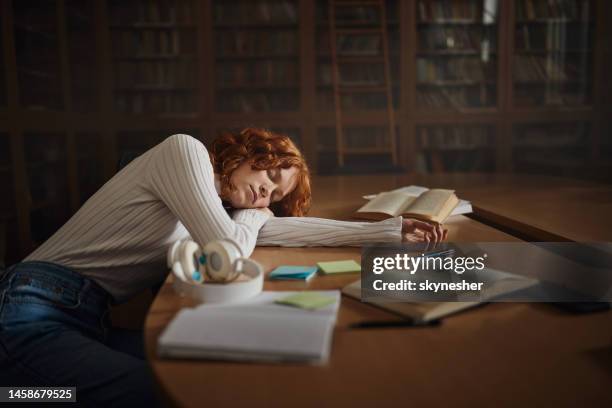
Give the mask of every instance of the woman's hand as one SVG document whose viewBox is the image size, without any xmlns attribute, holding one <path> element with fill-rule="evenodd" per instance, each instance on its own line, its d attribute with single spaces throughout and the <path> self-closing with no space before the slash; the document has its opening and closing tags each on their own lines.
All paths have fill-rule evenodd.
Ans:
<svg viewBox="0 0 612 408">
<path fill-rule="evenodd" d="M 414 219 L 408 219 L 404 218 L 402 222 L 402 242 L 419 242 L 434 243 L 434 245 L 446 239 L 449 231 L 438 224 L 432 224 Z"/>
</svg>

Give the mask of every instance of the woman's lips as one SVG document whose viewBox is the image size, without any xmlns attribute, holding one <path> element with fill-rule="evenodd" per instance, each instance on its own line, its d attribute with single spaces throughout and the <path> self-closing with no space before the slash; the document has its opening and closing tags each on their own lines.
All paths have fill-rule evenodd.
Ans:
<svg viewBox="0 0 612 408">
<path fill-rule="evenodd" d="M 254 205 L 257 200 L 257 195 L 252 186 L 249 186 L 251 190 L 253 197 L 253 199 L 252 204 Z"/>
</svg>

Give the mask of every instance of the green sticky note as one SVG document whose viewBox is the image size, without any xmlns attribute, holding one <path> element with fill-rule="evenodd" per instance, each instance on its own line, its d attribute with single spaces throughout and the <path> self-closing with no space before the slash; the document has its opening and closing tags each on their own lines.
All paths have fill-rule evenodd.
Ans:
<svg viewBox="0 0 612 408">
<path fill-rule="evenodd" d="M 320 261 L 317 265 L 321 271 L 325 274 L 350 273 L 360 272 L 361 268 L 360 264 L 353 260 L 345 260 L 341 261 L 321 262 Z"/>
<path fill-rule="evenodd" d="M 335 302 L 335 298 L 311 291 L 306 291 L 295 294 L 276 300 L 275 303 L 296 307 L 304 309 L 316 309 L 324 307 L 331 304 Z"/>
</svg>

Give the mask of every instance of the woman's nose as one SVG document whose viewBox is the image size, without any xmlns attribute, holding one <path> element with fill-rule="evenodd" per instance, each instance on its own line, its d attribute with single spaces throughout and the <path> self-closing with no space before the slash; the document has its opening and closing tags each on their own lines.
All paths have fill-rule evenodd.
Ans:
<svg viewBox="0 0 612 408">
<path fill-rule="evenodd" d="M 263 185 L 261 185 L 260 188 L 260 194 L 262 197 L 266 197 L 267 191 L 266 187 Z"/>
</svg>

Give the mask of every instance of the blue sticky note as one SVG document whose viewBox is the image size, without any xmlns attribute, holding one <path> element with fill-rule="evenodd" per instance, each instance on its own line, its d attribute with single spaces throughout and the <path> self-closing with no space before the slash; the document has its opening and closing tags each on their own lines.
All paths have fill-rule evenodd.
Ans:
<svg viewBox="0 0 612 408">
<path fill-rule="evenodd" d="M 275 280 L 281 280 L 285 279 L 290 280 L 309 280 L 317 271 L 317 266 L 280 266 L 275 269 L 269 274 L 269 278 Z"/>
</svg>

